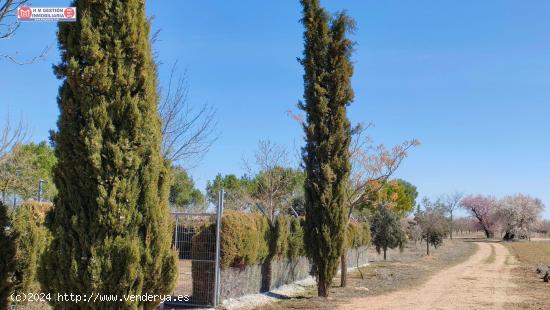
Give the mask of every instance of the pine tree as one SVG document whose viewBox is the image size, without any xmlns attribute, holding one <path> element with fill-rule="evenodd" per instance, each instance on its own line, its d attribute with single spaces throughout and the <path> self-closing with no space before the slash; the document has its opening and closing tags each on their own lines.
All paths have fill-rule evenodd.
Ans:
<svg viewBox="0 0 550 310">
<path fill-rule="evenodd" d="M 350 81 L 353 71 L 350 59 L 353 43 L 345 36 L 354 26 L 353 21 L 343 13 L 336 14 L 331 20 L 328 14 L 320 5 L 318 0 L 302 0 L 304 32 L 304 50 L 303 57 L 300 61 L 304 68 L 304 103 L 299 104 L 300 108 L 306 112 L 306 121 L 304 125 L 306 144 L 302 151 L 306 175 L 306 180 L 304 185 L 306 218 L 305 225 L 305 242 L 307 254 L 314 263 L 317 273 L 318 295 L 326 297 L 336 271 L 343 246 L 347 220 L 344 201 L 346 184 L 350 174 L 350 161 L 349 146 L 351 138 L 351 130 L 346 111 L 354 96 Z"/>
<path fill-rule="evenodd" d="M 47 216 L 47 224 L 54 238 L 43 258 L 39 281 L 46 292 L 83 294 L 98 293 L 119 294 L 168 294 L 173 286 L 176 274 L 176 256 L 171 247 L 171 223 L 168 212 L 169 164 L 162 157 L 160 149 L 161 141 L 160 118 L 157 110 L 156 69 L 151 53 L 149 38 L 149 24 L 145 15 L 145 2 L 140 0 L 119 1 L 113 0 L 93 1 L 74 1 L 80 18 L 75 23 L 59 23 L 58 36 L 62 62 L 54 68 L 57 77 L 63 80 L 58 99 L 60 113 L 57 132 L 52 134 L 58 162 L 54 170 L 54 181 L 58 191 L 53 211 Z M 160 301 L 128 301 L 106 303 L 58 303 L 53 305 L 59 309 L 153 309 Z"/>
<path fill-rule="evenodd" d="M 13 232 L 7 212 L 7 206 L 0 201 L 0 309 L 8 309 L 9 300 L 13 287 L 13 279 L 15 268 L 15 260 L 16 248 L 15 243 L 16 237 Z"/>
</svg>

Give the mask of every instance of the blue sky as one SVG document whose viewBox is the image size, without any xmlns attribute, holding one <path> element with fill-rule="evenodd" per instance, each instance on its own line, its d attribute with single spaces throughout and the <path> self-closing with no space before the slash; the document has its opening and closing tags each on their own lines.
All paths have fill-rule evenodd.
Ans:
<svg viewBox="0 0 550 310">
<path fill-rule="evenodd" d="M 370 133 L 377 142 L 392 145 L 409 138 L 418 138 L 423 142 L 403 164 L 397 176 L 406 179 L 418 187 L 420 194 L 432 197 L 455 190 L 500 196 L 522 192 L 541 198 L 547 206 L 545 217 L 550 219 L 550 147 L 547 136 L 550 131 L 550 25 L 548 1 L 477 1 L 473 0 L 453 1 L 342 1 L 321 1 L 332 12 L 343 9 L 356 19 L 358 27 L 352 38 L 357 43 L 354 55 L 355 71 L 353 81 L 356 97 L 348 112 L 352 122 L 373 122 L 377 125 Z M 220 137 L 207 156 L 191 173 L 200 189 L 218 173 L 244 173 L 242 157 L 251 158 L 259 139 L 268 139 L 292 149 L 303 142 L 301 129 L 286 113 L 302 96 L 302 69 L 295 59 L 302 53 L 302 31 L 299 2 L 285 1 L 151 1 L 147 5 L 148 15 L 155 15 L 152 30 L 161 29 L 160 40 L 155 47 L 161 61 L 160 80 L 166 82 L 171 64 L 177 60 L 182 70 L 187 70 L 190 84 L 190 100 L 197 105 L 208 103 L 217 109 Z M 36 55 L 45 45 L 54 44 L 45 62 L 20 67 L 0 59 L 0 120 L 9 110 L 13 118 L 22 116 L 32 129 L 32 141 L 48 139 L 48 130 L 55 128 L 58 111 L 56 98 L 59 81 L 55 79 L 50 67 L 60 59 L 55 41 L 56 23 L 27 23 L 22 25 L 14 39 L 0 42 L 0 52 L 15 53 L 22 59 Z M 68 6 L 69 1 L 35 1 L 33 6 Z"/>
</svg>

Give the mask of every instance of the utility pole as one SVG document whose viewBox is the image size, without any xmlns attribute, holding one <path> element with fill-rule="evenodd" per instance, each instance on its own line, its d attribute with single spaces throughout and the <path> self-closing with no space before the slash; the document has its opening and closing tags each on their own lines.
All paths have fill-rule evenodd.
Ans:
<svg viewBox="0 0 550 310">
<path fill-rule="evenodd" d="M 39 180 L 38 189 L 38 202 L 41 202 L 42 200 L 42 191 L 43 183 L 46 182 L 42 179 Z"/>
</svg>

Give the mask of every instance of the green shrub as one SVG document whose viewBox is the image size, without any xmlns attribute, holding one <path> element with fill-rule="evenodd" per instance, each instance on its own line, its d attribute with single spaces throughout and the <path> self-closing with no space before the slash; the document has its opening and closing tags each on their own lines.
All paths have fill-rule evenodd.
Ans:
<svg viewBox="0 0 550 310">
<path fill-rule="evenodd" d="M 303 236 L 303 218 L 298 218 L 287 216 L 278 216 L 273 231 L 264 215 L 257 213 L 247 213 L 231 210 L 226 210 L 223 215 L 221 231 L 221 268 L 235 267 L 242 268 L 248 265 L 262 264 L 272 252 L 275 259 L 284 257 L 293 258 L 305 255 Z M 215 225 L 203 226 L 199 233 L 193 237 L 193 246 L 191 254 L 192 259 L 214 260 L 214 249 L 205 249 L 207 243 L 202 241 L 215 232 Z M 368 224 L 351 223 L 348 227 L 346 237 L 347 243 L 345 248 L 355 248 L 370 244 L 370 229 Z M 270 253 L 270 244 L 272 248 Z"/>
<path fill-rule="evenodd" d="M 37 275 L 40 257 L 48 245 L 50 238 L 50 234 L 44 224 L 46 213 L 52 208 L 52 204 L 46 203 L 33 202 L 29 201 L 24 203 L 16 209 L 13 215 L 13 228 L 17 235 L 15 273 L 15 282 L 14 291 L 20 293 L 35 292 L 39 292 L 39 285 Z"/>
<path fill-rule="evenodd" d="M 355 248 L 359 248 L 359 247 L 368 245 L 370 243 L 371 237 L 370 227 L 369 227 L 368 223 L 349 223 L 346 233 L 345 245 L 345 249 Z"/>
<path fill-rule="evenodd" d="M 210 224 L 202 226 L 197 234 L 193 236 L 192 241 L 191 253 L 192 263 L 192 281 L 193 285 L 192 302 L 199 304 L 210 304 L 213 299 L 215 272 L 214 268 L 215 252 L 215 243 L 211 242 L 214 235 L 215 237 L 216 228 L 215 224 Z"/>
<path fill-rule="evenodd" d="M 14 266 L 16 249 L 15 246 L 17 235 L 13 232 L 7 210 L 7 206 L 0 201 L 0 309 L 7 309 L 9 304 L 9 297 L 12 293 L 13 285 L 12 279 L 14 271 Z"/>
<path fill-rule="evenodd" d="M 275 248 L 273 252 L 275 257 L 282 257 L 286 255 L 288 251 L 289 226 L 289 218 L 284 216 L 279 216 L 276 221 L 276 223 L 273 235 L 273 241 Z"/>
<path fill-rule="evenodd" d="M 269 251 L 270 227 L 266 218 L 260 214 L 254 213 L 244 213 L 236 211 L 227 210 L 223 216 L 221 234 L 221 264 L 222 268 L 230 267 L 240 267 L 257 263 L 261 263 L 268 255 Z"/>
<path fill-rule="evenodd" d="M 290 222 L 289 229 L 289 233 L 287 241 L 288 243 L 288 249 L 287 256 L 290 258 L 294 258 L 306 255 L 305 254 L 304 247 L 303 234 L 304 236 L 303 229 L 303 219 L 291 217 L 289 220 Z"/>
</svg>

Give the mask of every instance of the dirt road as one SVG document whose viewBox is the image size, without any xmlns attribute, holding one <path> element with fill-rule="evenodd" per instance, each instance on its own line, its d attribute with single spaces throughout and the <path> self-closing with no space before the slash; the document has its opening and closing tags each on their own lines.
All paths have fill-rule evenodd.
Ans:
<svg viewBox="0 0 550 310">
<path fill-rule="evenodd" d="M 511 269 L 515 267 L 516 261 L 504 245 L 497 243 L 477 242 L 478 250 L 463 263 L 441 271 L 437 273 L 421 286 L 411 289 L 403 290 L 377 296 L 354 298 L 339 308 L 342 309 L 406 309 L 410 310 L 423 309 L 502 309 L 506 302 L 518 301 L 522 298 L 513 294 L 515 285 L 511 279 Z"/>
</svg>

